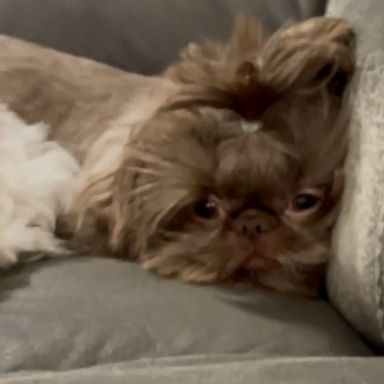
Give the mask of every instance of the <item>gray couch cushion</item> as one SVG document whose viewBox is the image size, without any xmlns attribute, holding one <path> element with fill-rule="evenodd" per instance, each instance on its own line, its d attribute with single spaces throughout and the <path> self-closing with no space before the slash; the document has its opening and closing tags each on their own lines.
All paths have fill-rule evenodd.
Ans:
<svg viewBox="0 0 384 384">
<path fill-rule="evenodd" d="M 89 257 L 35 264 L 11 273 L 1 275 L 0 283 L 0 371 L 39 369 L 63 369 L 88 366 L 108 362 L 126 361 L 140 358 L 205 354 L 250 354 L 264 357 L 295 356 L 354 355 L 368 355 L 372 353 L 326 302 L 294 299 L 251 289 L 192 286 L 158 278 L 143 271 L 135 264 L 112 259 Z"/>
<path fill-rule="evenodd" d="M 351 0 L 330 0 L 329 14 L 349 18 L 355 25 L 359 32 L 358 60 L 359 64 L 359 73 L 356 79 L 353 106 L 353 117 L 351 127 L 352 135 L 349 160 L 347 170 L 348 180 L 341 218 L 337 230 L 334 243 L 335 255 L 330 266 L 328 277 L 330 296 L 333 301 L 351 323 L 384 351 L 384 42 L 383 38 L 384 32 L 384 2 L 380 0 L 366 0 L 358 2 Z"/>
<path fill-rule="evenodd" d="M 225 357 L 209 358 L 202 356 L 197 358 L 181 358 L 150 360 L 146 359 L 142 361 L 122 364 L 111 364 L 85 369 L 63 372 L 35 372 L 11 374 L 0 376 L 0 384 L 125 384 L 129 383 L 138 384 L 256 384 L 381 384 L 384 376 L 384 358 L 283 358 L 269 359 L 235 358 L 229 359 Z"/>
<path fill-rule="evenodd" d="M 228 34 L 234 16 L 240 13 L 252 13 L 258 15 L 272 31 L 287 21 L 301 19 L 320 14 L 324 11 L 325 0 L 175 0 L 15 0 L 0 0 L 0 33 L 8 34 L 72 53 L 91 58 L 134 72 L 153 73 L 161 71 L 169 62 L 175 59 L 178 51 L 187 43 L 202 37 L 223 38 Z"/>
</svg>

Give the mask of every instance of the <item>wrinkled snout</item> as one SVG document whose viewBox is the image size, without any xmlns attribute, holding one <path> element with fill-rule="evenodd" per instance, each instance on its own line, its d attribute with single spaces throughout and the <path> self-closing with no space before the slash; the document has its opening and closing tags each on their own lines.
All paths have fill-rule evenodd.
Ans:
<svg viewBox="0 0 384 384">
<path fill-rule="evenodd" d="M 256 209 L 248 209 L 248 210 L 241 212 L 238 216 L 234 221 L 233 226 L 235 231 L 240 235 L 245 237 L 250 240 L 256 240 L 260 235 L 268 233 L 276 227 L 278 223 L 278 219 L 271 215 L 260 210 Z"/>
</svg>

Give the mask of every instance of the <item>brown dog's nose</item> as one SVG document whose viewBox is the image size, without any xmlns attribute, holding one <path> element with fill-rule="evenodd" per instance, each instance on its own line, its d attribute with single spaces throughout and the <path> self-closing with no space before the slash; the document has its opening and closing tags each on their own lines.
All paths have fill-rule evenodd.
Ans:
<svg viewBox="0 0 384 384">
<path fill-rule="evenodd" d="M 237 233 L 247 237 L 252 237 L 252 238 L 270 231 L 276 226 L 277 222 L 276 218 L 269 214 L 255 209 L 242 212 L 235 220 L 234 224 L 234 228 Z"/>
</svg>

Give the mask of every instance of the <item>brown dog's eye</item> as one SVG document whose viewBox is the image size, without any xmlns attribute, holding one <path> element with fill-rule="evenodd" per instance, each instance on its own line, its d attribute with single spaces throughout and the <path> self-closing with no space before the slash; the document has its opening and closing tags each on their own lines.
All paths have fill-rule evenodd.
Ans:
<svg viewBox="0 0 384 384">
<path fill-rule="evenodd" d="M 297 211 L 301 211 L 308 210 L 313 208 L 319 203 L 320 199 L 318 195 L 306 193 L 303 193 L 296 195 L 292 202 L 292 210 Z"/>
<path fill-rule="evenodd" d="M 315 188 L 304 188 L 295 195 L 292 198 L 286 210 L 285 211 L 285 215 L 294 221 L 304 221 L 314 213 L 317 212 L 321 205 L 324 200 L 324 193 L 321 189 Z"/>
<path fill-rule="evenodd" d="M 219 206 L 218 202 L 211 198 L 205 198 L 196 203 L 195 207 L 194 208 L 194 213 L 200 218 L 207 220 L 209 220 L 217 218 L 219 214 Z"/>
</svg>

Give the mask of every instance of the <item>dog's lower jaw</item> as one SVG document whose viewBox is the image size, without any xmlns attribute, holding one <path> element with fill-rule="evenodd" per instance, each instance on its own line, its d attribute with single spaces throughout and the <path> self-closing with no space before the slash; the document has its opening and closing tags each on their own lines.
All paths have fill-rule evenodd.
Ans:
<svg viewBox="0 0 384 384">
<path fill-rule="evenodd" d="M 164 264 L 160 261 L 159 263 L 155 258 L 151 258 L 147 260 L 142 262 L 142 267 L 146 270 L 153 272 L 160 276 L 167 278 L 175 278 L 182 281 L 187 283 L 200 284 L 211 284 L 216 282 L 220 282 L 218 272 L 204 265 L 200 264 L 196 262 L 189 263 L 182 266 L 178 263 L 170 263 Z"/>
</svg>

